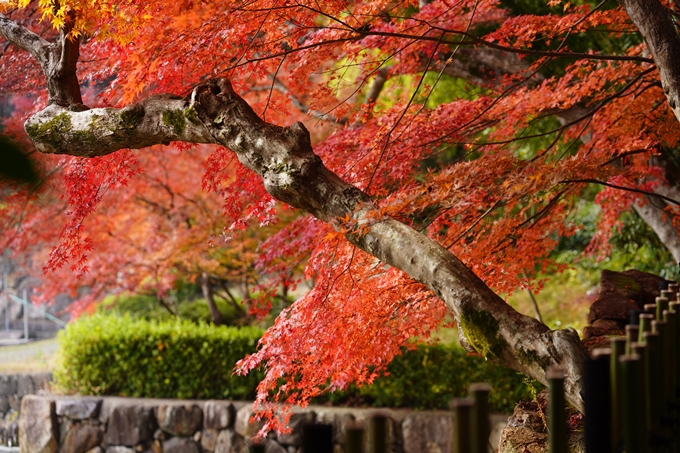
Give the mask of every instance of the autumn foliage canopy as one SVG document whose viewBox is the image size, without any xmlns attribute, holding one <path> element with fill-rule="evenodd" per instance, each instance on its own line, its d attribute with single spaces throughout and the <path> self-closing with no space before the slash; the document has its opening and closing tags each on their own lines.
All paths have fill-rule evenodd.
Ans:
<svg viewBox="0 0 680 453">
<path fill-rule="evenodd" d="M 410 1 L 283 0 L 267 1 L 11 0 L 0 3 L 5 16 L 49 40 L 63 33 L 80 44 L 77 72 L 85 105 L 122 107 L 162 92 L 187 97 L 195 86 L 209 79 L 227 78 L 264 121 L 285 126 L 301 120 L 311 132 L 314 150 L 328 169 L 368 194 L 375 203 L 374 218 L 392 217 L 435 240 L 457 257 L 498 294 L 533 285 L 537 272 L 560 268 L 549 256 L 559 240 L 579 230 L 573 215 L 588 183 L 604 187 L 596 197 L 602 209 L 590 252 L 607 254 L 609 237 L 625 211 L 649 202 L 645 196 L 670 183 L 663 168 L 651 164 L 655 158 L 676 155 L 680 127 L 665 97 L 654 60 L 625 10 L 612 0 L 599 2 L 458 0 Z M 3 245 L 30 256 L 35 269 L 44 269 L 43 297 L 88 286 L 91 290 L 73 306 L 80 313 L 108 292 L 151 291 L 162 298 L 179 279 L 194 279 L 203 272 L 226 280 L 251 279 L 261 285 L 253 309 L 262 316 L 280 284 L 292 288 L 303 280 L 313 283 L 313 289 L 281 313 L 264 337 L 258 353 L 241 361 L 239 373 L 263 365 L 267 372 L 258 400 L 266 412 L 268 402 L 305 403 L 320 392 L 372 381 L 412 338 L 424 338 L 445 320 L 448 309 L 433 292 L 407 274 L 376 259 L 347 240 L 346 233 L 361 235 L 363 226 L 349 218 L 326 222 L 280 204 L 266 192 L 262 178 L 247 168 L 226 147 L 176 142 L 135 151 L 123 150 L 100 157 L 40 156 L 39 163 L 44 179 L 37 187 L 3 188 L 0 206 Z M 9 117 L 4 131 L 31 146 L 22 128 L 26 118 L 46 106 L 45 77 L 35 59 L 16 46 L 5 46 L 0 62 L 0 87 Z M 179 133 L 184 123 L 167 114 L 162 122 Z M 676 222 L 671 201 L 664 215 Z"/>
</svg>

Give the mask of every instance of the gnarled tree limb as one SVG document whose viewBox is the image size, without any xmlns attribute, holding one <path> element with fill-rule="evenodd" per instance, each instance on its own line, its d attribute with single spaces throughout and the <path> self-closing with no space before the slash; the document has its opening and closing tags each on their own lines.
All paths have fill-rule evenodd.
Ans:
<svg viewBox="0 0 680 453">
<path fill-rule="evenodd" d="M 38 150 L 44 153 L 69 154 L 74 156 L 89 157 L 104 155 L 126 148 L 137 149 L 157 144 L 168 144 L 173 141 L 184 141 L 194 143 L 215 143 L 207 128 L 202 124 L 192 109 L 192 101 L 175 96 L 165 95 L 154 95 L 140 102 L 121 109 L 107 108 L 98 108 L 81 111 L 72 111 L 68 108 L 57 104 L 53 104 L 29 118 L 25 123 L 26 131 Z"/>
<path fill-rule="evenodd" d="M 582 365 L 587 355 L 574 329 L 550 331 L 545 325 L 512 309 L 456 257 L 436 242 L 392 218 L 378 215 L 371 197 L 327 169 L 312 148 L 308 131 L 299 121 L 287 128 L 264 122 L 234 90 L 227 79 L 210 80 L 195 87 L 190 96 L 183 98 L 168 95 L 154 96 L 123 109 L 107 108 L 88 109 L 81 104 L 75 71 L 79 44 L 68 39 L 68 29 L 63 30 L 57 43 L 50 44 L 8 20 L 0 20 L 0 33 L 30 52 L 42 65 L 50 92 L 50 105 L 27 120 L 25 129 L 39 151 L 89 157 L 109 154 L 125 148 L 139 148 L 174 141 L 221 144 L 235 152 L 240 162 L 260 176 L 270 194 L 278 199 L 348 231 L 346 236 L 350 242 L 388 264 L 402 270 L 429 288 L 446 303 L 456 317 L 469 345 L 486 356 L 546 383 L 545 370 L 549 365 L 560 365 L 568 372 L 565 384 L 568 399 L 578 408 L 582 408 Z"/>
<path fill-rule="evenodd" d="M 658 69 L 663 89 L 669 105 L 680 122 L 680 39 L 667 9 L 657 0 L 619 0 L 620 4 L 624 7 L 629 16 L 641 33 Z"/>
<path fill-rule="evenodd" d="M 56 42 L 51 43 L 0 13 L 0 35 L 15 45 L 31 54 L 40 65 L 45 76 L 49 95 L 49 103 L 67 107 L 76 110 L 83 110 L 87 108 L 82 103 L 80 88 L 76 73 L 76 67 L 79 56 L 79 40 L 70 36 L 73 18 L 69 16 L 66 26 L 61 30 Z"/>
<path fill-rule="evenodd" d="M 51 44 L 38 35 L 13 21 L 0 13 L 0 35 L 11 43 L 24 50 L 30 53 L 34 58 L 42 66 L 49 63 L 49 54 L 51 50 Z"/>
<path fill-rule="evenodd" d="M 308 132 L 301 123 L 280 127 L 261 120 L 244 100 L 234 92 L 228 80 L 221 79 L 208 81 L 196 87 L 189 98 L 182 99 L 170 96 L 153 97 L 124 109 L 98 109 L 76 112 L 63 105 L 62 101 L 71 106 L 79 103 L 72 94 L 62 99 L 50 89 L 51 106 L 29 119 L 26 124 L 27 131 L 40 151 L 86 156 L 104 155 L 122 148 L 135 148 L 177 140 L 204 143 L 219 143 L 234 151 L 243 164 L 261 176 L 268 191 L 276 198 L 348 230 L 347 237 L 352 243 L 386 263 L 400 269 L 428 287 L 444 301 L 455 315 L 470 345 L 483 354 L 545 383 L 545 369 L 550 365 L 560 365 L 567 370 L 565 386 L 568 398 L 577 408 L 582 408 L 582 364 L 587 354 L 573 329 L 552 331 L 534 319 L 517 313 L 495 294 L 471 271 L 453 255 L 434 241 L 392 218 L 375 216 L 375 206 L 368 196 L 327 169 L 313 151 Z M 661 75 L 662 83 L 671 107 L 680 120 L 680 42 L 667 13 L 657 0 L 620 0 L 645 37 Z M 1 34 L 12 37 L 40 61 L 49 83 L 51 72 L 45 71 L 44 44 L 30 35 L 10 27 Z M 48 63 L 77 58 L 76 47 L 63 48 L 67 56 L 63 59 L 62 47 L 48 46 L 58 58 L 50 57 Z M 75 75 L 75 65 L 61 65 L 60 68 Z M 56 87 L 69 91 L 68 83 L 62 80 Z M 59 45 L 64 47 L 66 37 L 63 33 Z"/>
<path fill-rule="evenodd" d="M 228 80 L 220 79 L 197 85 L 189 97 L 182 99 L 170 96 L 153 97 L 125 109 L 100 108 L 77 113 L 53 104 L 26 122 L 27 131 L 40 151 L 86 156 L 105 155 L 119 148 L 134 148 L 176 140 L 221 144 L 233 151 L 244 165 L 262 177 L 266 189 L 276 198 L 347 230 L 347 238 L 358 247 L 390 265 L 399 268 L 429 288 L 445 301 L 456 317 L 470 345 L 485 355 L 545 383 L 545 368 L 549 365 L 560 365 L 568 370 L 566 386 L 569 399 L 576 407 L 582 408 L 582 364 L 587 354 L 574 330 L 552 331 L 531 317 L 522 315 L 511 308 L 450 252 L 434 241 L 392 218 L 384 217 L 375 218 L 375 205 L 368 195 L 344 181 L 325 167 L 312 148 L 308 131 L 301 123 L 281 127 L 263 121 L 232 88 Z"/>
<path fill-rule="evenodd" d="M 680 262 L 680 238 L 678 234 L 677 217 L 680 213 L 680 207 L 661 198 L 647 195 L 633 205 L 639 216 L 649 225 L 673 256 L 675 263 Z M 663 179 L 655 176 L 649 176 L 646 180 L 654 183 L 654 193 L 669 199 L 680 200 L 680 168 L 671 156 L 662 153 L 651 157 L 649 162 L 649 166 L 658 167 L 663 171 Z"/>
</svg>

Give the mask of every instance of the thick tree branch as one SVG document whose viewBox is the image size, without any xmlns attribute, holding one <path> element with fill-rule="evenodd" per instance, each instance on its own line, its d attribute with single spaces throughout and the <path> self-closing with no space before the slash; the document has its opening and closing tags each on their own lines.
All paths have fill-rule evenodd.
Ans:
<svg viewBox="0 0 680 453">
<path fill-rule="evenodd" d="M 674 214 L 667 210 L 667 204 L 650 196 L 645 196 L 642 200 L 636 201 L 633 206 L 638 215 L 649 225 L 664 245 L 672 253 L 675 263 L 680 262 L 680 239 L 677 228 L 673 223 Z"/>
<path fill-rule="evenodd" d="M 680 39 L 670 16 L 670 12 L 657 0 L 619 0 L 633 22 L 641 33 L 658 69 L 662 86 L 669 105 L 678 121 L 680 121 Z M 676 261 L 680 261 L 680 240 L 677 227 L 673 223 L 673 213 L 678 211 L 676 207 L 666 207 L 666 202 L 646 196 L 646 200 L 635 203 L 634 208 L 638 213 L 650 226 L 673 255 Z M 677 179 L 677 174 L 672 177 L 668 174 L 670 163 L 661 159 L 655 159 L 666 171 L 666 180 L 655 187 L 656 197 L 660 197 L 667 202 L 671 199 L 680 199 L 676 183 Z"/>
<path fill-rule="evenodd" d="M 261 120 L 244 100 L 234 92 L 228 79 L 207 81 L 196 87 L 189 98 L 181 99 L 170 96 L 154 97 L 126 109 L 96 109 L 83 112 L 74 112 L 52 105 L 28 120 L 26 129 L 40 151 L 87 156 L 104 155 L 121 148 L 133 148 L 176 140 L 218 143 L 231 149 L 243 164 L 262 177 L 265 187 L 274 197 L 347 231 L 346 236 L 352 243 L 386 263 L 403 271 L 429 288 L 445 302 L 454 314 L 469 344 L 490 359 L 497 360 L 542 382 L 546 383 L 545 370 L 548 365 L 560 365 L 567 370 L 566 386 L 569 399 L 576 407 L 582 408 L 582 364 L 587 354 L 574 330 L 550 331 L 545 325 L 512 309 L 457 258 L 436 242 L 392 218 L 376 216 L 375 206 L 368 195 L 344 181 L 325 167 L 312 148 L 308 131 L 301 123 L 280 127 Z"/>
<path fill-rule="evenodd" d="M 79 41 L 70 36 L 74 16 L 69 16 L 67 23 L 60 31 L 60 35 L 56 43 L 51 43 L 17 23 L 0 14 L 0 35 L 12 43 L 31 54 L 40 65 L 46 79 L 49 96 L 49 103 L 71 108 L 75 110 L 83 110 L 88 109 L 82 103 L 80 88 L 76 73 L 76 67 L 79 55 Z"/>
<path fill-rule="evenodd" d="M 674 25 L 669 15 L 669 11 L 657 0 L 619 0 L 633 22 L 637 27 L 642 35 L 651 53 L 660 75 L 661 83 L 669 104 L 676 117 L 680 122 L 680 41 Z"/>
<path fill-rule="evenodd" d="M 367 93 L 364 103 L 369 104 L 376 102 L 379 96 L 383 89 L 388 77 L 389 73 L 388 68 L 384 67 L 376 71 L 376 76 Z"/>
<path fill-rule="evenodd" d="M 517 75 L 530 70 L 531 65 L 515 54 L 487 47 L 474 48 L 462 46 L 458 47 L 454 58 L 447 62 L 443 73 L 451 76 L 458 77 L 477 85 L 484 85 L 495 79 L 499 81 L 502 75 Z M 531 75 L 530 81 L 534 83 L 541 82 L 544 78 L 539 72 Z M 421 56 L 421 61 L 425 63 L 425 57 Z"/>
<path fill-rule="evenodd" d="M 66 25 L 60 31 L 59 44 L 59 48 L 55 49 L 54 56 L 56 61 L 47 67 L 43 67 L 48 83 L 48 90 L 50 94 L 50 102 L 65 106 L 77 106 L 76 109 L 83 109 L 80 88 L 76 73 L 76 68 L 79 56 L 79 39 L 70 36 L 75 18 L 73 14 L 69 14 Z"/>
<path fill-rule="evenodd" d="M 201 275 L 201 279 L 200 282 L 203 295 L 206 300 L 209 310 L 212 322 L 216 325 L 222 325 L 223 321 L 222 316 L 218 308 L 214 299 L 214 293 L 211 284 L 211 279 L 207 272 L 203 272 Z"/>
<path fill-rule="evenodd" d="M 192 100 L 173 96 L 161 95 L 150 97 L 139 103 L 121 109 L 109 108 L 99 108 L 76 112 L 56 104 L 51 105 L 29 118 L 25 124 L 26 131 L 38 150 L 44 153 L 67 154 L 86 157 L 105 155 L 123 148 L 137 149 L 157 144 L 167 144 L 173 141 L 185 141 L 195 143 L 216 143 L 209 132 L 199 119 L 192 107 Z"/>
<path fill-rule="evenodd" d="M 680 262 L 680 238 L 678 234 L 677 217 L 680 213 L 680 207 L 655 196 L 646 195 L 639 200 L 633 205 L 639 216 L 649 225 L 673 256 L 675 262 Z M 651 156 L 649 164 L 652 167 L 657 167 L 663 170 L 663 177 L 649 176 L 641 182 L 652 182 L 654 193 L 671 199 L 680 200 L 680 169 L 672 156 L 662 153 Z"/>
<path fill-rule="evenodd" d="M 9 42 L 28 52 L 43 66 L 49 62 L 49 57 L 51 44 L 38 35 L 13 21 L 0 13 L 0 35 Z"/>
</svg>

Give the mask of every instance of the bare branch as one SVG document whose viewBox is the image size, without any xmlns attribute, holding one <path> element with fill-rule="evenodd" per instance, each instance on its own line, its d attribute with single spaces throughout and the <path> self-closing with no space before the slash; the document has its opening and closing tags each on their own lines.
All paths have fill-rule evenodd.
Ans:
<svg viewBox="0 0 680 453">
<path fill-rule="evenodd" d="M 559 183 L 565 184 L 572 183 L 590 183 L 597 184 L 616 189 L 640 194 L 644 195 L 649 197 L 656 198 L 663 200 L 668 203 L 680 206 L 680 201 L 657 193 L 651 192 L 636 188 L 632 187 L 628 187 L 617 185 L 594 179 L 575 179 L 571 180 L 564 180 Z"/>
<path fill-rule="evenodd" d="M 337 118 L 334 116 L 317 111 L 312 109 L 298 98 L 275 76 L 270 76 L 273 85 L 265 87 L 251 87 L 249 91 L 268 91 L 273 88 L 290 97 L 293 106 L 305 114 L 307 114 L 313 118 L 338 124 L 343 125 L 347 123 L 347 120 L 343 118 Z"/>
</svg>

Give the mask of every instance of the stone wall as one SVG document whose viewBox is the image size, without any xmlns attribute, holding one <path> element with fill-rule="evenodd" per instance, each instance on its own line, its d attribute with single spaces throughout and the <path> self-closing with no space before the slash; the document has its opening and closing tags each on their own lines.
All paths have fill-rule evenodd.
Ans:
<svg viewBox="0 0 680 453">
<path fill-rule="evenodd" d="M 28 396 L 23 399 L 19 427 L 21 453 L 28 453 L 229 453 L 243 453 L 248 451 L 247 441 L 259 430 L 260 425 L 250 423 L 252 402 L 165 400 L 101 397 Z M 379 412 L 389 417 L 388 428 L 390 451 L 396 453 L 447 453 L 451 451 L 452 424 L 451 413 L 446 411 L 413 411 L 384 409 Z M 334 427 L 336 452 L 341 452 L 345 429 L 349 424 L 358 423 L 366 424 L 376 409 L 335 408 L 316 406 L 295 410 L 290 423 L 292 433 L 277 436 L 272 433 L 267 437 L 266 453 L 299 453 L 301 425 L 309 422 L 328 423 Z M 497 443 L 498 433 L 507 417 L 495 417 L 496 430 L 492 435 Z"/>
<path fill-rule="evenodd" d="M 27 395 L 42 393 L 47 393 L 52 376 L 50 372 L 27 374 L 10 374 L 0 375 L 0 445 L 13 446 L 17 445 L 18 439 L 18 423 L 19 415 L 22 399 Z"/>
</svg>

